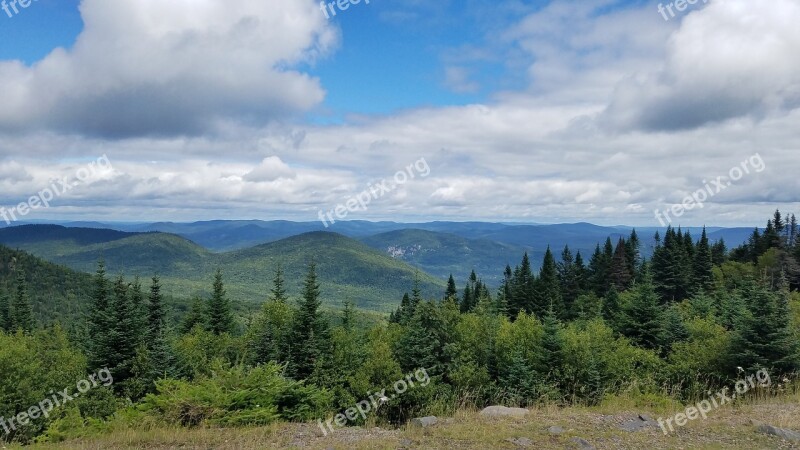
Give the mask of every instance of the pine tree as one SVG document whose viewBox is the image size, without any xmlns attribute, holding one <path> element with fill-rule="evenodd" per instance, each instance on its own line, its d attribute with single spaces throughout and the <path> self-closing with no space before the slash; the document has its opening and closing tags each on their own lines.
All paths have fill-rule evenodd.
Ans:
<svg viewBox="0 0 800 450">
<path fill-rule="evenodd" d="M 12 330 L 21 330 L 29 334 L 35 328 L 35 322 L 30 303 L 30 299 L 27 290 L 27 283 L 25 279 L 25 275 L 23 271 L 19 269 L 16 281 L 16 294 L 12 301 L 10 312 Z"/>
<path fill-rule="evenodd" d="M 603 318 L 609 326 L 611 328 L 616 331 L 619 331 L 623 322 L 623 314 L 621 302 L 618 291 L 613 286 L 603 300 L 602 314 Z"/>
<path fill-rule="evenodd" d="M 312 262 L 309 266 L 302 293 L 302 300 L 296 314 L 291 333 L 291 347 L 289 373 L 299 380 L 308 378 L 313 372 L 322 347 L 327 344 L 328 334 L 328 325 L 320 315 L 319 310 L 321 304 L 320 297 L 320 288 L 317 281 L 316 264 Z"/>
<path fill-rule="evenodd" d="M 221 269 L 218 269 L 215 274 L 212 297 L 209 302 L 208 310 L 209 330 L 216 335 L 220 335 L 225 333 L 232 334 L 235 330 L 235 323 L 230 303 L 225 293 Z"/>
<path fill-rule="evenodd" d="M 637 271 L 641 263 L 641 243 L 638 237 L 638 235 L 635 229 L 633 229 L 626 244 L 626 254 L 628 261 L 628 270 L 631 275 L 633 280 L 637 280 Z"/>
<path fill-rule="evenodd" d="M 570 319 L 574 317 L 574 303 L 582 291 L 579 269 L 575 263 L 573 256 L 568 246 L 565 246 L 561 256 L 561 261 L 558 265 L 558 273 L 565 313 L 565 319 Z"/>
<path fill-rule="evenodd" d="M 552 309 L 558 319 L 566 316 L 560 290 L 560 285 L 556 263 L 553 255 L 548 245 L 536 284 L 534 308 L 533 312 L 541 319 L 548 313 L 548 309 Z"/>
<path fill-rule="evenodd" d="M 199 296 L 193 296 L 191 306 L 189 311 L 182 322 L 180 330 L 181 334 L 188 334 L 191 330 L 197 326 L 199 326 L 204 329 L 208 329 L 208 316 L 205 303 Z"/>
<path fill-rule="evenodd" d="M 422 301 L 421 283 L 419 271 L 415 271 L 412 290 L 410 306 L 409 314 L 413 316 L 415 312 L 417 307 Z"/>
<path fill-rule="evenodd" d="M 693 291 L 695 294 L 703 292 L 708 292 L 712 289 L 714 285 L 712 252 L 709 243 L 705 227 L 704 226 L 700 241 L 698 242 L 693 264 Z"/>
<path fill-rule="evenodd" d="M 352 301 L 346 300 L 344 303 L 343 307 L 341 323 L 342 328 L 348 331 L 352 331 L 352 330 L 355 325 L 355 307 Z"/>
<path fill-rule="evenodd" d="M 657 349 L 662 340 L 663 328 L 663 323 L 661 309 L 659 305 L 658 298 L 651 280 L 649 274 L 645 274 L 645 280 L 634 289 L 630 304 L 626 305 L 623 311 L 621 330 L 624 335 L 637 345 L 649 349 Z"/>
<path fill-rule="evenodd" d="M 277 302 L 284 303 L 288 302 L 288 298 L 285 287 L 284 274 L 282 269 L 279 265 L 276 271 L 275 276 L 273 280 L 273 287 L 271 291 L 270 300 Z"/>
<path fill-rule="evenodd" d="M 456 284 L 452 274 L 450 274 L 447 284 L 447 288 L 445 294 L 444 299 L 457 298 L 458 293 L 457 292 Z"/>
<path fill-rule="evenodd" d="M 742 293 L 746 303 L 746 310 L 736 325 L 736 333 L 731 347 L 737 350 L 732 354 L 732 365 L 743 367 L 750 372 L 764 367 L 784 375 L 795 371 L 800 367 L 798 356 L 798 343 L 791 329 L 788 299 L 788 290 L 776 293 L 749 280 L 744 286 Z"/>
<path fill-rule="evenodd" d="M 797 244 L 798 232 L 798 226 L 795 214 L 792 214 L 789 223 L 787 227 L 787 247 L 792 248 Z"/>
<path fill-rule="evenodd" d="M 108 344 L 110 329 L 112 323 L 109 284 L 106 275 L 104 262 L 102 260 L 98 262 L 98 268 L 94 277 L 94 286 L 88 318 L 87 317 L 89 336 L 89 364 L 91 370 L 99 369 L 107 366 L 109 362 L 109 349 Z"/>
<path fill-rule="evenodd" d="M 599 244 L 595 247 L 595 251 L 590 260 L 588 269 L 590 281 L 590 287 L 598 297 L 604 296 L 610 287 L 611 283 L 610 279 L 611 261 L 613 257 L 613 247 L 612 247 L 610 256 L 602 251 Z M 610 246 L 610 239 L 608 243 Z"/>
<path fill-rule="evenodd" d="M 166 314 L 161 293 L 161 288 L 159 276 L 153 276 L 151 286 L 147 301 L 147 311 L 146 348 L 151 366 L 151 380 L 155 380 L 173 373 L 175 366 L 175 356 L 173 353 L 168 341 L 168 333 L 166 321 Z"/>
<path fill-rule="evenodd" d="M 533 312 L 534 278 L 528 254 L 526 252 L 523 257 L 521 265 L 516 268 L 512 277 L 511 286 L 511 296 L 508 302 L 509 313 L 513 319 L 522 311 L 529 312 Z"/>
<path fill-rule="evenodd" d="M 127 381 L 133 376 L 133 364 L 136 356 L 138 336 L 136 335 L 134 306 L 130 299 L 130 285 L 125 282 L 121 274 L 115 282 L 113 288 L 113 296 L 109 310 L 111 321 L 107 344 L 108 359 L 107 366 L 113 375 L 117 391 L 122 393 L 127 387 Z"/>
<path fill-rule="evenodd" d="M 10 299 L 6 290 L 1 288 L 0 289 L 0 331 L 5 332 L 11 332 L 10 300 Z"/>
<path fill-rule="evenodd" d="M 148 317 L 147 306 L 145 303 L 140 280 L 138 276 L 136 276 L 132 285 L 131 286 L 131 293 L 130 297 L 132 314 L 133 328 L 132 332 L 137 338 L 137 345 L 145 342 L 147 336 L 148 322 Z"/>
<path fill-rule="evenodd" d="M 561 378 L 561 373 L 563 365 L 563 351 L 564 343 L 561 334 L 562 326 L 553 307 L 551 307 L 546 310 L 542 324 L 543 328 L 541 365 L 540 372 L 548 374 L 548 380 L 556 384 Z"/>
<path fill-rule="evenodd" d="M 614 252 L 611 264 L 610 276 L 613 286 L 619 291 L 626 291 L 632 282 L 633 273 L 629 265 L 631 261 L 627 254 L 627 247 L 624 239 L 620 238 Z"/>
<path fill-rule="evenodd" d="M 720 238 L 720 240 L 714 243 L 711 250 L 712 260 L 713 265 L 721 265 L 727 260 L 727 256 L 728 252 L 727 247 L 723 238 Z"/>
</svg>

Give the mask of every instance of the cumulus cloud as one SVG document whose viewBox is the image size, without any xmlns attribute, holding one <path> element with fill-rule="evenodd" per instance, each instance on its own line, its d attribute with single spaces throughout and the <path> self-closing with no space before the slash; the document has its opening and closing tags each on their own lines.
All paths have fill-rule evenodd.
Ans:
<svg viewBox="0 0 800 450">
<path fill-rule="evenodd" d="M 198 135 L 230 122 L 260 125 L 274 119 L 306 111 L 321 102 L 325 94 L 319 81 L 291 67 L 302 62 L 312 62 L 336 44 L 337 34 L 318 12 L 316 3 L 310 0 L 267 2 L 256 0 L 221 2 L 206 0 L 178 0 L 166 2 L 158 0 L 82 0 L 80 7 L 85 27 L 71 50 L 56 49 L 44 59 L 29 67 L 18 61 L 0 62 L 0 99 L 0 130 L 13 131 L 40 129 L 107 137 Z"/>
<path fill-rule="evenodd" d="M 667 44 L 667 54 L 662 68 L 653 72 L 632 74 L 619 84 L 610 104 L 602 117 L 604 124 L 622 129 L 637 129 L 664 131 L 698 128 L 710 123 L 745 117 L 758 120 L 772 113 L 780 113 L 800 106 L 800 28 L 796 25 L 800 14 L 800 3 L 793 0 L 777 0 L 766 3 L 743 0 L 716 0 L 704 9 L 688 14 L 678 30 L 671 35 Z"/>
</svg>

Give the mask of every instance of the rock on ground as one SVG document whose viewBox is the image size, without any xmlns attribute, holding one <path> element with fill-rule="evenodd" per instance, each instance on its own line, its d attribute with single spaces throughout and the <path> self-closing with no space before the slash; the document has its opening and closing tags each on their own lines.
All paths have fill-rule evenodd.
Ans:
<svg viewBox="0 0 800 450">
<path fill-rule="evenodd" d="M 518 417 L 522 417 L 529 413 L 528 409 L 520 408 L 511 408 L 503 406 L 490 406 L 483 409 L 480 413 L 481 416 L 488 417 L 502 417 L 507 416 Z"/>
</svg>

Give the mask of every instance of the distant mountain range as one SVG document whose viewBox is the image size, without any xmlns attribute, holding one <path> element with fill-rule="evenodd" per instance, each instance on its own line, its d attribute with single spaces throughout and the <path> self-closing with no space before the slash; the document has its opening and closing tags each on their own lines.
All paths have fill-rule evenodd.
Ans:
<svg viewBox="0 0 800 450">
<path fill-rule="evenodd" d="M 419 269 L 423 291 L 430 296 L 440 296 L 447 277 L 453 273 L 460 288 L 472 269 L 491 286 L 498 287 L 505 266 L 518 264 L 524 252 L 529 253 L 535 266 L 539 265 L 548 244 L 558 256 L 567 243 L 574 252 L 580 251 L 587 261 L 596 245 L 610 237 L 614 242 L 630 233 L 631 227 L 606 227 L 585 223 L 553 225 L 529 225 L 470 222 L 434 222 L 418 224 L 355 221 L 338 223 L 327 230 L 320 222 L 252 221 L 214 221 L 187 223 L 120 224 L 92 222 L 74 222 L 57 225 L 28 225 L 0 228 L 0 243 L 27 251 L 46 260 L 85 272 L 94 272 L 98 259 L 104 258 L 110 272 L 148 277 L 157 272 L 165 279 L 165 289 L 175 295 L 205 294 L 210 288 L 211 273 L 220 266 L 227 275 L 229 292 L 247 301 L 261 301 L 267 296 L 275 268 L 283 265 L 291 293 L 297 296 L 308 262 L 317 261 L 324 296 L 333 304 L 351 298 L 362 308 L 380 311 L 392 310 L 404 293 L 411 289 L 415 272 Z M 711 240 L 725 239 L 730 248 L 745 242 L 753 230 L 749 228 L 708 228 Z M 644 243 L 642 251 L 645 256 L 651 255 L 656 228 L 638 228 L 637 232 Z M 689 228 L 693 235 L 699 238 L 700 228 Z"/>
</svg>

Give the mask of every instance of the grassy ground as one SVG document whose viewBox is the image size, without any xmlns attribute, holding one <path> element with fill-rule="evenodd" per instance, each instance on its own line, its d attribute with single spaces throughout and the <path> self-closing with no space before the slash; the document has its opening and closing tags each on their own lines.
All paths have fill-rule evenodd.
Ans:
<svg viewBox="0 0 800 450">
<path fill-rule="evenodd" d="M 128 430 L 93 439 L 66 442 L 56 445 L 40 445 L 31 447 L 37 449 L 283 449 L 505 449 L 524 448 L 508 439 L 528 438 L 528 448 L 543 449 L 559 449 L 580 448 L 573 440 L 581 437 L 598 449 L 800 449 L 800 442 L 792 443 L 758 433 L 752 424 L 753 420 L 779 427 L 800 431 L 800 395 L 779 401 L 773 400 L 724 405 L 708 414 L 708 420 L 697 419 L 667 436 L 656 426 L 633 432 L 623 431 L 619 426 L 645 413 L 656 419 L 673 413 L 642 410 L 620 411 L 619 405 L 596 408 L 562 408 L 550 407 L 534 409 L 524 418 L 484 418 L 475 411 L 462 411 L 432 427 L 422 429 L 409 426 L 398 430 L 371 427 L 339 429 L 325 437 L 316 424 L 278 424 L 267 427 L 247 429 L 158 429 L 147 431 Z M 548 430 L 553 425 L 564 429 L 563 434 L 553 434 Z"/>
</svg>

